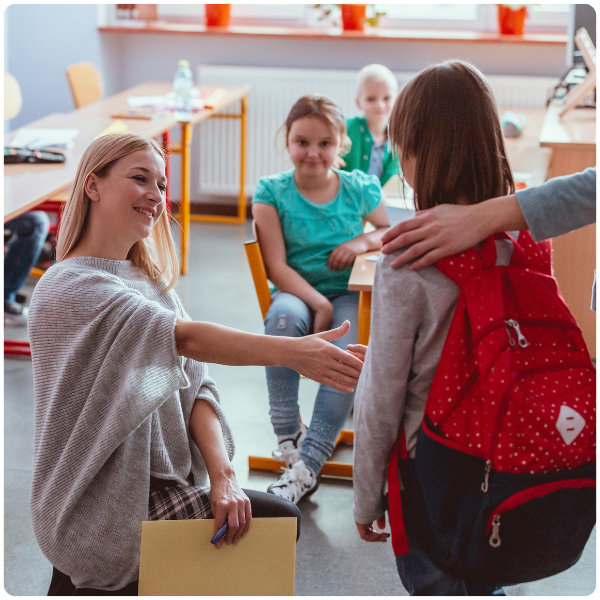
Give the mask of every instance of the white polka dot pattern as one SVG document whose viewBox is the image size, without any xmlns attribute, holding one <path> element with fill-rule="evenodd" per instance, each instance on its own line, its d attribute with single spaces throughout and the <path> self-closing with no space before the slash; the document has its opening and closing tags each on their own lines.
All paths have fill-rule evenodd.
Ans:
<svg viewBox="0 0 600 600">
<path fill-rule="evenodd" d="M 492 238 L 488 238 L 479 251 L 474 248 L 436 263 L 436 267 L 458 285 L 461 291 L 456 310 L 428 398 L 426 414 L 436 431 L 451 442 L 463 447 L 465 452 L 491 461 L 495 471 L 541 473 L 575 468 L 595 461 L 595 431 L 596 375 L 580 331 L 559 292 L 551 271 L 551 246 L 549 242 L 535 243 L 528 232 L 521 232 L 514 248 L 512 258 L 507 266 L 496 265 L 496 248 Z M 576 421 L 565 422 L 565 414 Z"/>
</svg>

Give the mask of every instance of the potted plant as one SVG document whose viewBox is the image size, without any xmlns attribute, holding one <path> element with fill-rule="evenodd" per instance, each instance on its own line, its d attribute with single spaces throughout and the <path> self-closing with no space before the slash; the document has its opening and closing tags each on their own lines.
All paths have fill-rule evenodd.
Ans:
<svg viewBox="0 0 600 600">
<path fill-rule="evenodd" d="M 528 11 L 528 5 L 506 4 L 498 4 L 498 16 L 499 30 L 502 35 L 522 35 L 524 32 L 524 26 Z"/>
<path fill-rule="evenodd" d="M 380 17 L 386 14 L 385 12 L 379 12 L 374 9 L 374 5 L 360 4 L 317 4 L 312 7 L 319 10 L 321 14 L 320 20 L 330 16 L 335 8 L 341 11 L 341 16 L 342 26 L 344 31 L 364 31 L 365 24 L 377 27 Z M 373 16 L 367 18 L 367 12 L 369 5 L 372 9 Z"/>
<path fill-rule="evenodd" d="M 206 26 L 209 27 L 229 27 L 230 23 L 230 18 L 231 4 L 205 4 Z"/>
</svg>

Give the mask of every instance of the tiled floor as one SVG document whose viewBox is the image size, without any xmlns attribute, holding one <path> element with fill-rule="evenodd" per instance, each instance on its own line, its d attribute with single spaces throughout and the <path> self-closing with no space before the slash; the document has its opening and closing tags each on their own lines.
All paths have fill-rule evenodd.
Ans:
<svg viewBox="0 0 600 600">
<path fill-rule="evenodd" d="M 302 535 L 297 547 L 296 595 L 406 595 L 397 575 L 390 544 L 366 544 L 359 539 L 352 520 L 352 484 L 348 481 L 325 479 L 317 493 L 300 505 L 303 517 Z M 4 513 L 5 517 L 4 583 L 6 591 L 12 595 L 46 595 L 52 567 L 38 547 L 33 534 L 28 507 L 33 455 L 33 415 L 34 403 L 31 364 L 29 360 L 7 359 L 5 363 L 4 459 L 5 463 Z M 179 280 L 178 291 L 187 310 L 193 319 L 211 321 L 257 333 L 262 332 L 261 319 L 242 243 L 251 236 L 249 224 L 244 227 L 226 225 L 192 224 L 190 272 Z M 234 463 L 238 478 L 243 486 L 263 490 L 276 478 L 274 474 L 247 471 L 248 454 L 270 456 L 276 441 L 269 422 L 266 383 L 263 369 L 256 367 L 227 367 L 214 365 L 210 370 L 218 385 L 223 406 L 232 427 L 237 447 Z M 507 588 L 508 595 L 589 595 L 595 590 L 595 531 L 578 564 L 564 573 L 542 581 Z M 308 421 L 317 387 L 313 381 L 301 380 L 301 411 Z M 6 330 L 5 337 L 26 337 L 25 330 Z"/>
</svg>

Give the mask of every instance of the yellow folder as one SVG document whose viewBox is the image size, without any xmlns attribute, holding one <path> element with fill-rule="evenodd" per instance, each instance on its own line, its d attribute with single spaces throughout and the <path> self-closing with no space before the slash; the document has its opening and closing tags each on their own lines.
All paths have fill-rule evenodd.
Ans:
<svg viewBox="0 0 600 600">
<path fill-rule="evenodd" d="M 139 578 L 139 595 L 171 596 L 184 595 L 294 595 L 296 539 L 296 519 L 291 517 L 277 518 L 252 519 L 247 535 L 236 546 L 223 544 L 219 550 L 209 542 L 214 533 L 214 519 L 176 521 L 172 520 L 143 522 Z"/>
</svg>

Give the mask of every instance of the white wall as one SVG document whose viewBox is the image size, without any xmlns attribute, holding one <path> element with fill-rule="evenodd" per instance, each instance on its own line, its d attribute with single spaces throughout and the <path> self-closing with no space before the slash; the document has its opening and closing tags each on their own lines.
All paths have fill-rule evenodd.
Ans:
<svg viewBox="0 0 600 600">
<path fill-rule="evenodd" d="M 99 34 L 98 29 L 98 5 L 90 4 L 14 4 L 5 9 L 7 58 L 4 68 L 15 76 L 22 87 L 24 102 L 21 114 L 10 123 L 12 129 L 54 112 L 70 112 L 73 106 L 65 76 L 66 66 L 86 59 L 96 65 L 103 74 L 106 96 L 142 82 L 152 80 L 171 80 L 179 59 L 188 59 L 194 73 L 198 64 L 267 66 L 280 67 L 356 69 L 373 62 L 383 63 L 394 71 L 416 71 L 444 59 L 457 58 L 473 61 L 485 74 L 504 75 L 560 76 L 565 69 L 565 46 L 489 43 L 428 42 L 399 40 L 324 40 L 206 35 Z M 197 164 L 197 144 L 193 144 L 192 166 Z M 198 181 L 197 173 L 192 172 L 192 182 Z M 173 190 L 173 196 L 178 197 L 177 185 Z M 192 199 L 197 192 L 192 188 Z"/>
</svg>

